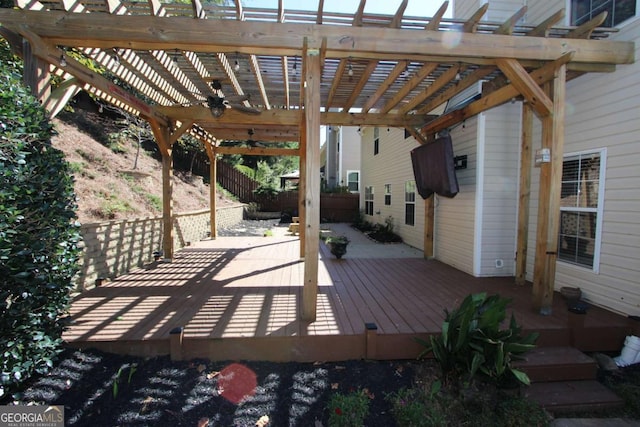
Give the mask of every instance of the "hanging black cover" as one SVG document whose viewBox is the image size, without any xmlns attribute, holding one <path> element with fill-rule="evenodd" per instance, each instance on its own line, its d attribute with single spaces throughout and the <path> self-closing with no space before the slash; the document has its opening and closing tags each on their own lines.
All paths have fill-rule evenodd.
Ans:
<svg viewBox="0 0 640 427">
<path fill-rule="evenodd" d="M 435 192 L 438 195 L 450 198 L 454 197 L 459 191 L 457 179 L 455 171 L 454 156 L 451 138 L 448 134 L 437 139 L 432 143 L 424 144 L 416 148 L 411 151 L 411 156 L 415 180 L 417 189 L 422 198 L 425 199 Z"/>
</svg>

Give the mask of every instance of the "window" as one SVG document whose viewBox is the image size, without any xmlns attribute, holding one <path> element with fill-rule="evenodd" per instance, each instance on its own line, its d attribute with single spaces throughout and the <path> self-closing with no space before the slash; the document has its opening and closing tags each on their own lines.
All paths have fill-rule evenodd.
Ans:
<svg viewBox="0 0 640 427">
<path fill-rule="evenodd" d="M 416 186 L 415 181 L 407 181 L 405 184 L 405 224 L 411 226 L 415 225 L 415 210 L 416 190 Z"/>
<path fill-rule="evenodd" d="M 374 191 L 374 187 L 370 186 L 366 186 L 368 187 L 365 187 L 365 214 L 368 215 L 373 215 L 373 211 Z"/>
<path fill-rule="evenodd" d="M 391 184 L 385 184 L 385 189 L 384 204 L 388 206 L 391 205 Z"/>
<path fill-rule="evenodd" d="M 380 128 L 376 127 L 374 129 L 374 155 L 377 155 L 379 152 L 379 129 Z"/>
<path fill-rule="evenodd" d="M 359 171 L 349 170 L 347 172 L 347 184 L 349 192 L 359 192 Z"/>
<path fill-rule="evenodd" d="M 637 7 L 637 0 L 571 0 L 571 24 L 577 26 L 582 24 L 597 16 L 604 11 L 608 11 L 608 15 L 602 27 L 613 27 L 636 15 Z"/>
<path fill-rule="evenodd" d="M 560 221 L 558 245 L 558 259 L 573 264 L 598 270 L 599 249 L 602 212 L 604 173 L 604 150 L 600 151 L 568 155 L 564 156 L 561 193 Z"/>
</svg>

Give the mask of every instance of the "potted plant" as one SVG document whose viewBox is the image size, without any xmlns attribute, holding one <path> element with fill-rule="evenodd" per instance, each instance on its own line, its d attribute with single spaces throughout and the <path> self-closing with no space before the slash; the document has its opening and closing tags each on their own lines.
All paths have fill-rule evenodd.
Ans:
<svg viewBox="0 0 640 427">
<path fill-rule="evenodd" d="M 339 259 L 341 259 L 343 255 L 347 252 L 347 246 L 350 242 L 346 236 L 330 236 L 326 238 L 325 242 L 329 248 L 331 253 Z"/>
</svg>

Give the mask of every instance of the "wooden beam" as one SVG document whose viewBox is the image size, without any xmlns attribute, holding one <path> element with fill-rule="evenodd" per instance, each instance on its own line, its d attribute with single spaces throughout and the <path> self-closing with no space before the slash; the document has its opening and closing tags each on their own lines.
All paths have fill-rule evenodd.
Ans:
<svg viewBox="0 0 640 427">
<path fill-rule="evenodd" d="M 526 14 L 527 10 L 527 6 L 524 6 L 519 10 L 502 24 L 494 33 L 495 34 L 511 35 L 514 27 L 521 18 Z"/>
<path fill-rule="evenodd" d="M 183 121 L 192 120 L 197 123 L 223 128 L 229 125 L 237 125 L 245 129 L 269 126 L 295 126 L 299 124 L 302 113 L 298 110 L 287 110 L 275 109 L 264 111 L 259 115 L 248 115 L 233 109 L 227 109 L 222 117 L 214 118 L 209 109 L 203 106 L 179 107 L 172 107 L 156 106 L 157 111 L 173 119 Z M 369 113 L 326 112 L 321 114 L 321 122 L 326 125 L 363 126 L 377 126 L 404 127 L 408 125 L 418 126 L 424 124 L 427 119 L 425 115 L 409 115 Z"/>
<path fill-rule="evenodd" d="M 23 79 L 26 86 L 30 88 L 32 94 L 39 100 L 40 104 L 45 105 L 51 96 L 51 80 L 50 67 L 48 62 L 38 57 L 33 53 L 29 42 L 23 39 L 22 44 L 22 53 L 24 62 L 23 73 Z"/>
<path fill-rule="evenodd" d="M 358 82 L 353 89 L 351 94 L 349 98 L 345 103 L 342 108 L 342 112 L 348 112 L 355 102 L 365 86 L 369 82 L 369 78 L 378 65 L 378 61 L 369 61 Z"/>
<path fill-rule="evenodd" d="M 467 118 L 471 117 L 509 101 L 519 95 L 518 90 L 511 84 L 495 91 L 464 108 L 442 116 L 428 123 L 421 129 L 424 134 L 428 134 L 435 133 Z M 554 78 L 556 70 L 570 61 L 574 53 L 570 52 L 553 62 L 548 63 L 544 66 L 532 72 L 530 75 L 539 85 Z"/>
<path fill-rule="evenodd" d="M 324 0 L 320 0 L 319 2 L 317 15 L 316 20 L 316 24 L 321 25 L 323 20 L 323 14 L 324 4 Z"/>
<path fill-rule="evenodd" d="M 492 73 L 495 68 L 493 67 L 481 67 L 465 77 L 455 85 L 445 90 L 439 95 L 428 103 L 420 108 L 417 112 L 419 114 L 427 114 L 457 94 L 466 89 L 488 75 Z"/>
<path fill-rule="evenodd" d="M 62 81 L 56 88 L 52 90 L 50 97 L 46 101 L 44 105 L 45 109 L 49 112 L 49 117 L 52 118 L 57 116 L 74 96 L 81 90 L 82 83 L 75 77 L 70 76 L 67 79 Z"/>
<path fill-rule="evenodd" d="M 443 87 L 455 78 L 458 73 L 462 73 L 466 67 L 459 65 L 452 66 L 439 77 L 434 82 L 428 86 L 421 92 L 402 106 L 398 111 L 398 114 L 402 115 L 406 114 L 416 108 L 419 104 L 439 91 Z"/>
<path fill-rule="evenodd" d="M 428 61 L 433 57 L 465 58 L 482 60 L 498 56 L 522 60 L 552 61 L 568 51 L 576 51 L 573 62 L 621 64 L 634 62 L 635 46 L 633 42 L 606 40 L 590 40 L 555 38 L 517 37 L 512 36 L 462 33 L 457 44 L 448 43 L 449 32 L 417 32 L 413 30 L 373 27 L 328 26 L 312 24 L 227 21 L 223 27 L 215 20 L 186 20 L 178 18 L 147 16 L 116 16 L 96 13 L 76 14 L 57 11 L 29 11 L 0 8 L 0 23 L 12 30 L 21 33 L 27 30 L 46 38 L 53 44 L 106 48 L 121 47 L 124 42 L 129 49 L 175 49 L 199 52 L 235 52 L 282 56 L 299 54 L 303 39 L 307 38 L 312 46 L 320 46 L 324 36 L 327 40 L 327 57 L 352 57 L 390 60 L 414 58 Z M 500 51 L 496 53 L 496 46 L 500 46 Z"/>
<path fill-rule="evenodd" d="M 408 0 L 403 0 L 399 6 L 389 26 L 389 27 L 394 28 L 401 28 L 403 16 L 405 11 L 408 4 Z"/>
<path fill-rule="evenodd" d="M 413 138 L 421 144 L 424 144 L 428 142 L 415 128 L 411 127 L 406 127 L 405 130 L 411 134 Z"/>
<path fill-rule="evenodd" d="M 445 1 L 440 7 L 436 13 L 425 27 L 425 30 L 434 31 L 438 31 L 439 29 L 440 23 L 448 7 L 449 3 L 448 1 Z"/>
<path fill-rule="evenodd" d="M 174 130 L 169 136 L 167 141 L 169 146 L 171 146 L 186 132 L 191 128 L 194 123 L 193 120 L 187 120 L 189 121 L 181 122 L 179 127 Z"/>
<path fill-rule="evenodd" d="M 360 2 L 357 10 L 354 16 L 353 22 L 353 26 L 357 26 L 359 27 L 363 26 L 363 20 L 364 10 L 366 2 L 366 0 L 360 0 Z"/>
<path fill-rule="evenodd" d="M 408 61 L 402 60 L 397 63 L 389 74 L 385 79 L 378 87 L 375 92 L 367 101 L 363 107 L 362 112 L 367 113 L 374 105 L 386 92 L 397 79 L 400 74 L 405 71 L 408 65 Z"/>
<path fill-rule="evenodd" d="M 532 30 L 527 33 L 526 36 L 537 37 L 547 37 L 551 28 L 559 22 L 563 20 L 565 16 L 565 9 L 561 9 L 554 14 L 538 25 Z"/>
<path fill-rule="evenodd" d="M 522 123 L 520 165 L 519 190 L 518 218 L 517 233 L 516 262 L 515 283 L 523 286 L 526 282 L 526 273 L 529 221 L 530 195 L 531 186 L 532 146 L 533 120 L 533 110 L 527 102 L 522 104 Z"/>
<path fill-rule="evenodd" d="M 606 20 L 608 15 L 608 11 L 603 11 L 602 13 L 565 34 L 564 38 L 572 38 L 589 39 L 591 35 L 596 28 L 601 26 Z"/>
<path fill-rule="evenodd" d="M 320 201 L 320 87 L 321 78 L 320 71 L 321 67 L 319 52 L 309 51 L 306 58 L 307 66 L 307 71 L 304 77 L 306 82 L 305 89 L 305 122 L 307 142 L 306 151 L 306 162 L 305 215 L 304 227 L 305 231 L 305 240 L 304 281 L 303 285 L 301 314 L 304 321 L 315 321 L 318 287 L 318 261 L 319 239 Z"/>
<path fill-rule="evenodd" d="M 299 156 L 300 154 L 299 149 L 272 148 L 256 147 L 243 147 L 221 146 L 216 147 L 216 154 L 227 155 L 234 154 L 245 155 L 268 156 Z"/>
<path fill-rule="evenodd" d="M 464 23 L 463 27 L 463 31 L 467 33 L 475 33 L 477 29 L 479 23 L 488 10 L 489 4 L 485 3 Z"/>
<path fill-rule="evenodd" d="M 549 115 L 553 108 L 553 103 L 535 81 L 520 64 L 516 60 L 505 58 L 499 58 L 496 62 L 501 71 L 510 79 L 513 85 L 525 98 L 532 106 L 539 116 L 544 117 Z"/>
<path fill-rule="evenodd" d="M 395 95 L 390 99 L 380 111 L 380 113 L 385 114 L 389 112 L 392 109 L 400 102 L 432 72 L 437 68 L 438 64 L 436 63 L 426 63 L 421 67 L 401 89 L 397 91 Z"/>
</svg>

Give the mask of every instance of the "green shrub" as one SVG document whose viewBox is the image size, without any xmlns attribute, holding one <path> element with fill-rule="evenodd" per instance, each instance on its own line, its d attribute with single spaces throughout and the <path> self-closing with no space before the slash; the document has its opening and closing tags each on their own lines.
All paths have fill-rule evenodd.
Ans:
<svg viewBox="0 0 640 427">
<path fill-rule="evenodd" d="M 71 173 L 62 153 L 51 146 L 52 127 L 39 103 L 21 83 L 20 65 L 8 52 L 6 44 L 0 42 L 0 159 L 0 369 L 0 400 L 17 389 L 33 373 L 44 373 L 51 367 L 62 343 L 61 336 L 64 326 L 64 316 L 69 303 L 73 277 L 77 271 L 80 235 L 75 213 L 75 198 Z"/>
<path fill-rule="evenodd" d="M 525 337 L 521 336 L 521 328 L 517 324 L 512 314 L 508 328 L 500 329 L 501 323 L 506 319 L 506 306 L 509 300 L 496 295 L 488 297 L 485 292 L 467 296 L 459 307 L 450 312 L 445 310 L 446 315 L 440 336 L 431 336 L 429 343 L 418 340 L 426 347 L 421 356 L 432 352 L 444 374 L 460 375 L 466 372 L 471 380 L 477 373 L 500 386 L 514 379 L 524 384 L 529 384 L 529 378 L 525 373 L 512 367 L 512 361 L 520 355 L 533 348 L 539 334 L 533 333 Z"/>
<path fill-rule="evenodd" d="M 357 390 L 346 394 L 338 393 L 332 394 L 328 403 L 329 418 L 328 423 L 329 427 L 359 427 L 364 425 L 364 421 L 368 414 L 369 410 L 370 398 L 366 390 Z"/>
</svg>

